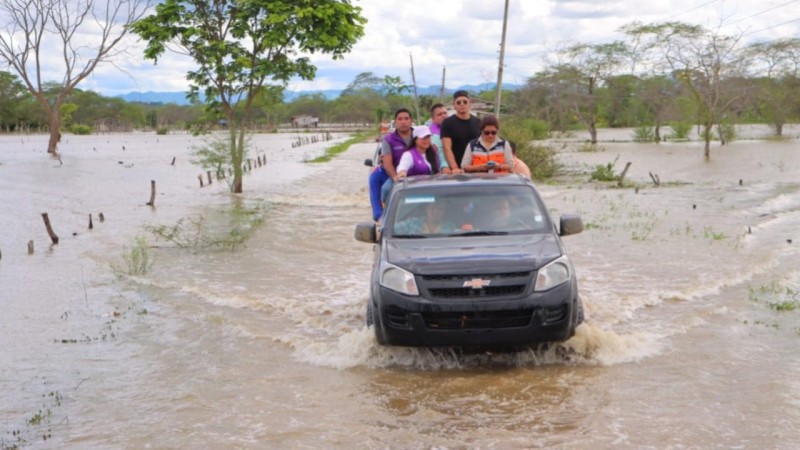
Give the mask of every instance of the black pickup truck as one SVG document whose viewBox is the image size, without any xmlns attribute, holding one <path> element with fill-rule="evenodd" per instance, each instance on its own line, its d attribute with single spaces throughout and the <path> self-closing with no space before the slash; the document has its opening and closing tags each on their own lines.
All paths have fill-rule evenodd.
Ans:
<svg viewBox="0 0 800 450">
<path fill-rule="evenodd" d="M 380 224 L 362 223 L 356 226 L 355 239 L 376 245 L 366 319 L 367 325 L 373 327 L 378 343 L 386 345 L 422 346 L 451 346 L 469 348 L 500 348 L 524 346 L 533 343 L 563 341 L 574 335 L 576 327 L 583 321 L 583 311 L 574 270 L 560 237 L 581 232 L 584 226 L 579 216 L 562 214 L 558 226 L 551 219 L 539 193 L 530 180 L 517 175 L 484 174 L 480 175 L 442 175 L 408 178 L 396 184 Z"/>
</svg>

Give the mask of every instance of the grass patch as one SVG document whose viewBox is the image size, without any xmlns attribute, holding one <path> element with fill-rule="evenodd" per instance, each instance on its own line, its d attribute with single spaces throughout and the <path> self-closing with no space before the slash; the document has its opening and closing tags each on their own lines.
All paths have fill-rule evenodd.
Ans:
<svg viewBox="0 0 800 450">
<path fill-rule="evenodd" d="M 798 298 L 799 292 L 787 286 L 784 286 L 774 280 L 769 283 L 761 286 L 756 289 L 748 286 L 748 294 L 749 300 L 755 303 L 760 303 L 777 312 L 790 312 L 800 309 L 800 301 Z"/>
<path fill-rule="evenodd" d="M 348 150 L 351 145 L 363 142 L 371 133 L 361 132 L 351 138 L 343 142 L 326 149 L 325 154 L 314 159 L 307 161 L 309 163 L 318 163 L 329 162 L 336 156 Z"/>
<path fill-rule="evenodd" d="M 716 241 L 723 240 L 727 238 L 724 232 L 719 232 L 714 230 L 713 227 L 708 226 L 704 228 L 704 237 Z"/>
<path fill-rule="evenodd" d="M 134 238 L 132 246 L 123 250 L 122 259 L 122 264 L 116 263 L 111 263 L 111 271 L 119 278 L 126 276 L 141 276 L 146 274 L 152 266 L 153 260 L 148 244 L 147 239 L 143 236 L 138 236 Z"/>
<path fill-rule="evenodd" d="M 242 247 L 255 229 L 265 220 L 266 209 L 262 204 L 250 207 L 242 206 L 236 206 L 228 212 L 227 223 L 210 226 L 202 216 L 193 216 L 181 218 L 173 225 L 145 226 L 145 230 L 154 235 L 156 240 L 172 243 L 175 247 L 193 252 L 206 251 L 234 251 Z"/>
</svg>

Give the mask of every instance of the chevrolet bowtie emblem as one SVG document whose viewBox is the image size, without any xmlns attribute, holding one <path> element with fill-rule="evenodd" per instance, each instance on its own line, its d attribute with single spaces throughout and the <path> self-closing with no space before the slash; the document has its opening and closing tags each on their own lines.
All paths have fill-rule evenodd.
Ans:
<svg viewBox="0 0 800 450">
<path fill-rule="evenodd" d="M 475 278 L 469 281 L 465 281 L 461 287 L 468 287 L 474 289 L 481 289 L 485 287 L 490 285 L 491 280 L 486 280 L 478 278 Z"/>
</svg>

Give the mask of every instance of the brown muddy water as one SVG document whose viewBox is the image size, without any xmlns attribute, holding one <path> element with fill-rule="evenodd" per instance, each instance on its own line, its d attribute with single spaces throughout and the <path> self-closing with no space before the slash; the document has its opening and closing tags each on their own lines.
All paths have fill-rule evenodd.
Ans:
<svg viewBox="0 0 800 450">
<path fill-rule="evenodd" d="M 329 142 L 291 148 L 291 135 L 255 135 L 253 151 L 267 155 L 268 164 L 244 176 L 244 195 L 232 196 L 221 181 L 200 189 L 190 152 L 202 139 L 184 135 L 137 134 L 64 137 L 61 163 L 44 156 L 45 136 L 0 136 L 0 448 L 409 448 L 413 449 L 512 448 L 794 449 L 800 447 L 800 159 L 798 128 L 790 128 L 787 141 L 741 140 L 712 150 L 712 161 L 704 161 L 698 142 L 646 145 L 629 143 L 629 131 L 601 132 L 601 151 L 579 152 L 579 137 L 558 142 L 560 157 L 574 176 L 561 183 L 539 186 L 553 214 L 581 213 L 587 230 L 564 239 L 578 273 L 587 319 L 574 338 L 560 345 L 508 354 L 461 355 L 458 351 L 378 347 L 363 320 L 373 248 L 352 239 L 355 224 L 370 218 L 363 159 L 372 155 L 374 144 L 357 145 L 327 164 L 303 164 L 303 160 L 321 154 Z M 639 190 L 586 181 L 596 165 L 616 161 L 617 173 L 630 160 L 628 178 Z M 144 275 L 124 275 L 137 236 L 146 237 L 153 264 Z M 183 224 L 185 249 L 158 239 L 145 228 Z M 234 251 L 204 248 L 203 243 L 229 241 L 232 227 L 249 236 L 244 247 Z M 51 246 L 40 217 L 47 211 L 61 243 Z M 148 207 L 150 180 L 157 181 L 156 208 Z M 743 128 L 745 138 L 766 131 Z M 649 171 L 661 178 L 660 187 L 653 186 Z M 35 254 L 27 255 L 27 241 L 34 240 Z M 86 228 L 93 213 L 94 230 Z"/>
</svg>

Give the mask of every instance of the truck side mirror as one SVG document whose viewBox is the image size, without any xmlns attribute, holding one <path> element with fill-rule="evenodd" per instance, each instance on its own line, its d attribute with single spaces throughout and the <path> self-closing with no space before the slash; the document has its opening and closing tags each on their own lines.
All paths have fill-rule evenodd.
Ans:
<svg viewBox="0 0 800 450">
<path fill-rule="evenodd" d="M 577 215 L 573 214 L 563 214 L 560 219 L 560 236 L 566 236 L 570 235 L 577 234 L 583 231 L 584 227 L 581 217 Z"/>
<path fill-rule="evenodd" d="M 354 234 L 355 239 L 362 242 L 371 243 L 377 243 L 376 224 L 372 222 L 357 223 Z"/>
</svg>

